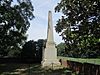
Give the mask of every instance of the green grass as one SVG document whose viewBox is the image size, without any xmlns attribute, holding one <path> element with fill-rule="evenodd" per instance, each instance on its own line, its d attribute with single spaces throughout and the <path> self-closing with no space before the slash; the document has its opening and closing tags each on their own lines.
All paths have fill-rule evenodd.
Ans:
<svg viewBox="0 0 100 75">
<path fill-rule="evenodd" d="M 66 57 L 58 56 L 58 59 L 69 60 L 78 62 L 83 63 L 88 63 L 100 65 L 100 59 L 98 58 L 76 58 Z"/>
</svg>

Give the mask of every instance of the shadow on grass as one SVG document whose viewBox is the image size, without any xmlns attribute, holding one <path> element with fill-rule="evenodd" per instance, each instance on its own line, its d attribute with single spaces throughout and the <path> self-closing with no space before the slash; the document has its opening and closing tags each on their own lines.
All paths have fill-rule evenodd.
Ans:
<svg viewBox="0 0 100 75">
<path fill-rule="evenodd" d="M 72 75 L 72 71 L 70 71 L 70 70 L 66 68 L 60 69 L 54 69 L 56 70 L 51 69 L 47 69 L 41 68 L 41 65 L 39 64 L 35 65 L 31 65 L 30 69 L 26 70 L 29 72 L 29 75 Z"/>
<path fill-rule="evenodd" d="M 70 70 L 66 68 L 53 70 L 54 69 L 45 69 L 41 68 L 41 65 L 39 64 L 0 64 L 0 75 L 72 75 L 71 71 Z"/>
<path fill-rule="evenodd" d="M 26 64 L 0 64 L 0 75 L 19 75 L 21 72 L 26 71 L 24 69 L 28 68 L 30 67 Z M 22 69 L 23 71 L 21 71 Z"/>
</svg>

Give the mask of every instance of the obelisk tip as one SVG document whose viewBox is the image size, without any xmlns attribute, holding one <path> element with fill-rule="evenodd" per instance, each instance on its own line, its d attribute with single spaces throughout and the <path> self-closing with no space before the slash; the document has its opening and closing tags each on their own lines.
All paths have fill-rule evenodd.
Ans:
<svg viewBox="0 0 100 75">
<path fill-rule="evenodd" d="M 51 11 L 48 12 L 51 13 Z"/>
</svg>

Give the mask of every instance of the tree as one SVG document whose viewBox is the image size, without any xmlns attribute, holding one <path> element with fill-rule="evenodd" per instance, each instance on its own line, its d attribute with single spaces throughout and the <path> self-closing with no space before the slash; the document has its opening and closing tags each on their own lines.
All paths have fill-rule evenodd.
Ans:
<svg viewBox="0 0 100 75">
<path fill-rule="evenodd" d="M 20 49 L 21 51 L 22 45 L 26 42 L 24 41 L 28 38 L 27 37 L 26 33 L 30 25 L 29 20 L 32 20 L 34 16 L 33 13 L 33 7 L 30 0 L 0 0 L 0 57 L 7 56 L 16 56 L 19 52 L 20 54 Z M 15 3 L 13 2 L 16 1 Z"/>
<path fill-rule="evenodd" d="M 42 39 L 39 39 L 37 42 L 37 47 L 36 45 L 37 50 L 36 48 L 38 60 L 39 58 L 41 62 L 42 58 L 42 55 L 43 57 L 42 53 L 45 48 L 46 44 L 46 40 Z"/>
<path fill-rule="evenodd" d="M 21 58 L 25 58 L 29 59 L 30 58 L 31 60 L 31 57 L 34 61 L 35 60 L 41 61 L 42 59 L 42 52 L 45 47 L 45 42 L 46 44 L 45 40 L 41 39 L 37 40 L 39 41 L 35 41 L 31 40 L 25 43 L 23 46 L 21 54 Z"/>
<path fill-rule="evenodd" d="M 61 0 L 60 4 L 59 2 L 58 4 L 55 8 L 56 13 L 57 12 L 61 12 L 60 11 L 65 15 L 60 19 L 59 19 L 55 27 L 56 28 L 56 32 L 60 33 L 62 37 L 65 42 L 65 44 L 69 47 L 65 50 L 69 50 L 69 54 L 71 54 L 71 56 L 76 57 L 97 57 L 98 55 L 98 51 L 100 54 L 100 49 L 97 48 L 97 43 L 99 43 L 100 41 L 100 34 L 99 36 L 100 32 L 100 0 Z"/>
<path fill-rule="evenodd" d="M 66 46 L 65 43 L 61 43 L 56 46 L 57 48 L 57 55 L 60 56 L 65 56 L 66 52 L 65 54 L 65 50 Z"/>
<path fill-rule="evenodd" d="M 22 59 L 23 58 L 32 58 L 33 59 L 34 58 L 35 60 L 36 56 L 36 42 L 32 40 L 31 40 L 27 42 L 23 45 L 22 51 L 21 54 Z"/>
</svg>

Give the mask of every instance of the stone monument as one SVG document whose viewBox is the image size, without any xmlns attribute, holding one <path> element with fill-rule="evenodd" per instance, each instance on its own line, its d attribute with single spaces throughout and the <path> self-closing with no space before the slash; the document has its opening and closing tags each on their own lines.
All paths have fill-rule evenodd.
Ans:
<svg viewBox="0 0 100 75">
<path fill-rule="evenodd" d="M 60 63 L 58 59 L 57 58 L 57 49 L 55 47 L 54 39 L 53 35 L 53 31 L 52 18 L 52 13 L 50 10 L 48 13 L 48 25 L 47 38 L 46 47 L 44 51 L 43 52 L 42 65 L 42 67 L 47 67 L 45 66 L 49 67 L 54 66 L 52 67 L 60 65 Z"/>
</svg>

